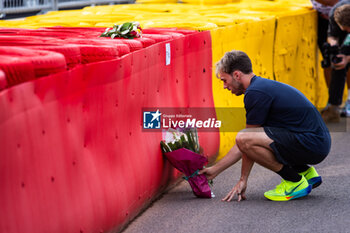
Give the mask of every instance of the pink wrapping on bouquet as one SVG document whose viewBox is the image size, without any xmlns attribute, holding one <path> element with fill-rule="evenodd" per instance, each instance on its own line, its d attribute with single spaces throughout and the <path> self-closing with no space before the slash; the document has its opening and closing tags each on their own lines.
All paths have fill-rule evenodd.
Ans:
<svg viewBox="0 0 350 233">
<path fill-rule="evenodd" d="M 209 187 L 208 181 L 205 175 L 198 175 L 199 170 L 203 168 L 204 165 L 208 162 L 207 158 L 199 154 L 195 153 L 190 150 L 183 148 L 168 152 L 164 153 L 167 158 L 172 165 L 177 169 L 185 174 L 184 178 L 188 181 L 196 197 L 210 198 L 212 197 L 211 192 L 210 185 Z"/>
</svg>

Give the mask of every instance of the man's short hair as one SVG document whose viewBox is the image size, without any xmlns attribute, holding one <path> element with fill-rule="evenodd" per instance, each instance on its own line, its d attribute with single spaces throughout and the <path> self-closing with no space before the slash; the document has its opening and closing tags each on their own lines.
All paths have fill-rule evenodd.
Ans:
<svg viewBox="0 0 350 233">
<path fill-rule="evenodd" d="M 350 27 L 350 4 L 345 4 L 336 8 L 334 12 L 334 18 L 337 23 L 342 26 Z"/>
<path fill-rule="evenodd" d="M 216 76 L 218 77 L 219 72 L 224 72 L 228 74 L 233 74 L 231 73 L 237 70 L 238 70 L 245 74 L 253 73 L 252 72 L 252 64 L 250 59 L 247 54 L 241 51 L 237 50 L 233 50 L 229 52 L 226 52 L 219 62 L 216 63 Z"/>
</svg>

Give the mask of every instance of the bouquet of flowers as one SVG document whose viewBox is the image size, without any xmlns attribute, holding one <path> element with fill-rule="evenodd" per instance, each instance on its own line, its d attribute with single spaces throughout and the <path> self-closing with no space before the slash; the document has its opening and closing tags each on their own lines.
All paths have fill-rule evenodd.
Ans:
<svg viewBox="0 0 350 233">
<path fill-rule="evenodd" d="M 128 39 L 139 38 L 142 36 L 142 30 L 139 23 L 137 22 L 128 22 L 118 25 L 115 24 L 112 28 L 108 28 L 99 36 L 102 37 L 111 37 L 112 39 L 117 38 L 124 38 Z"/>
<path fill-rule="evenodd" d="M 210 198 L 215 196 L 211 191 L 208 180 L 204 174 L 198 175 L 199 170 L 203 168 L 206 163 L 209 162 L 207 158 L 200 154 L 201 148 L 199 144 L 197 130 L 192 128 L 189 129 L 184 129 L 178 130 L 170 129 L 167 131 L 163 132 L 163 139 L 160 143 L 162 151 L 167 158 L 170 163 L 177 169 L 185 174 L 184 179 L 188 181 L 192 189 L 194 194 L 198 197 Z"/>
<path fill-rule="evenodd" d="M 178 149 L 185 148 L 192 151 L 196 153 L 200 153 L 200 148 L 198 140 L 198 135 L 197 130 L 196 128 L 192 128 L 181 130 L 175 130 L 171 128 L 167 131 L 163 133 L 163 137 L 164 141 L 161 141 L 161 147 L 163 152 L 165 153 L 177 150 Z"/>
</svg>

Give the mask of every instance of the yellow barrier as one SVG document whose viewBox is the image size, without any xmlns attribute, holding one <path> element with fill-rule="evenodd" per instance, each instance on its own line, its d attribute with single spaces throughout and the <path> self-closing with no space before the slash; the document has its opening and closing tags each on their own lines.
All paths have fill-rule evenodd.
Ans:
<svg viewBox="0 0 350 233">
<path fill-rule="evenodd" d="M 317 15 L 315 11 L 311 11 L 307 12 L 302 12 L 299 14 L 280 16 L 277 17 L 276 37 L 274 51 L 274 72 L 276 80 L 292 85 L 304 93 L 309 100 L 315 104 L 316 102 L 317 73 L 316 68 L 317 35 L 316 33 L 317 25 L 315 24 Z"/>
<path fill-rule="evenodd" d="M 268 78 L 273 79 L 273 49 L 275 18 L 271 16 L 270 18 L 258 21 L 249 21 L 234 25 L 212 30 L 213 58 L 213 65 L 223 56 L 225 52 L 235 49 L 244 51 L 249 55 L 252 60 L 253 68 L 255 74 Z M 238 97 L 233 95 L 228 91 L 223 89 L 223 85 L 221 81 L 215 77 L 215 69 L 213 69 L 213 90 L 214 102 L 217 109 L 218 107 L 217 116 L 222 122 L 220 142 L 220 149 L 218 159 L 222 158 L 230 149 L 234 144 L 234 140 L 238 130 L 245 127 L 245 115 L 239 109 L 244 110 L 243 100 L 243 96 Z M 236 131 L 234 132 L 227 132 L 229 131 Z"/>
</svg>

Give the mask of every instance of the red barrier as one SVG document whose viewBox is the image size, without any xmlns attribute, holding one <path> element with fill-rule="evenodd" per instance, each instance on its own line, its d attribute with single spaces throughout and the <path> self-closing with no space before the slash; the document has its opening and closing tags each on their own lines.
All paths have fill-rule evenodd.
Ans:
<svg viewBox="0 0 350 233">
<path fill-rule="evenodd" d="M 112 45 L 117 48 L 120 57 L 121 56 L 130 53 L 130 49 L 128 45 L 124 43 L 120 40 L 113 40 L 101 38 L 90 38 L 86 39 L 76 38 L 70 38 L 65 40 L 65 42 L 69 44 L 81 44 L 100 45 Z"/>
<path fill-rule="evenodd" d="M 35 79 L 35 73 L 34 66 L 30 60 L 25 58 L 15 57 L 7 55 L 0 55 L 0 69 L 5 73 L 6 81 L 6 85 L 4 86 L 5 83 L 2 80 L 2 83 L 3 89 L 31 80 Z"/>
<path fill-rule="evenodd" d="M 8 55 L 13 57 L 17 57 L 24 58 L 31 61 L 34 67 L 35 76 L 38 78 L 52 74 L 64 71 L 67 69 L 65 57 L 62 54 L 48 51 L 39 50 L 35 50 L 18 47 L 0 46 L 0 54 L 4 55 Z M 0 64 L 2 61 L 0 59 Z"/>
<path fill-rule="evenodd" d="M 4 70 L 0 70 L 0 91 L 4 90 L 8 85 L 8 83 L 6 79 L 6 74 L 2 71 Z"/>
<path fill-rule="evenodd" d="M 59 40 L 55 41 L 55 39 L 48 37 L 39 37 L 39 39 L 35 39 L 38 37 L 32 37 L 33 41 L 25 37 L 22 41 L 22 36 L 0 36 L 0 46 L 8 46 L 35 47 L 41 50 L 49 50 L 62 53 L 66 57 L 67 65 L 70 69 L 74 67 L 81 61 L 82 64 L 84 64 L 114 59 L 119 56 L 119 47 L 115 46 L 105 44 L 105 45 L 74 44 L 70 44 L 71 46 L 64 44 L 64 40 Z M 135 41 L 135 44 L 138 44 L 141 49 L 142 47 L 141 42 Z M 80 55 L 76 54 L 76 50 L 79 50 Z M 70 48 L 73 46 L 73 49 Z"/>
<path fill-rule="evenodd" d="M 211 41 L 210 32 L 201 32 L 177 39 L 157 44 L 113 60 L 79 66 L 71 70 L 21 84 L 0 92 L 0 207 L 0 232 L 13 233 L 90 233 L 119 230 L 173 180 L 178 177 L 178 173 L 163 159 L 160 148 L 161 132 L 148 132 L 142 130 L 142 107 L 214 107 L 211 83 L 212 72 Z M 206 154 L 213 160 L 219 149 L 219 134 L 215 132 L 199 132 L 199 139 Z M 170 45 L 171 58 L 170 64 L 166 65 L 166 44 Z"/>
<path fill-rule="evenodd" d="M 131 52 L 142 49 L 144 47 L 141 41 L 126 39 L 108 39 L 110 40 L 114 42 L 114 43 L 118 41 L 120 41 L 129 46 Z"/>
<path fill-rule="evenodd" d="M 99 35 L 104 32 L 106 28 L 102 27 L 68 27 L 58 26 L 55 26 L 51 27 L 43 27 L 39 29 L 44 29 L 53 31 L 62 32 L 76 32 L 78 31 L 83 34 L 91 34 L 96 33 Z"/>
<path fill-rule="evenodd" d="M 62 32 L 64 31 L 59 31 L 40 29 L 35 29 L 30 30 L 22 30 L 17 32 L 18 35 L 27 36 L 32 36 L 51 37 L 59 38 L 61 39 L 75 37 L 83 37 L 85 36 L 78 32 L 80 31 L 68 31 Z"/>
<path fill-rule="evenodd" d="M 71 69 L 82 63 L 82 57 L 80 49 L 78 46 L 67 44 L 48 44 L 44 43 L 46 44 L 34 45 L 22 45 L 22 47 L 39 50 L 44 50 L 56 52 L 61 53 L 65 57 L 68 69 Z"/>
<path fill-rule="evenodd" d="M 145 38 L 149 38 L 155 40 L 157 42 L 167 41 L 172 39 L 172 36 L 171 35 L 155 34 L 143 34 L 144 39 Z"/>
<path fill-rule="evenodd" d="M 156 43 L 156 41 L 150 38 L 147 38 L 143 37 L 141 38 L 137 38 L 133 39 L 141 42 L 144 48 L 152 45 Z"/>
</svg>

